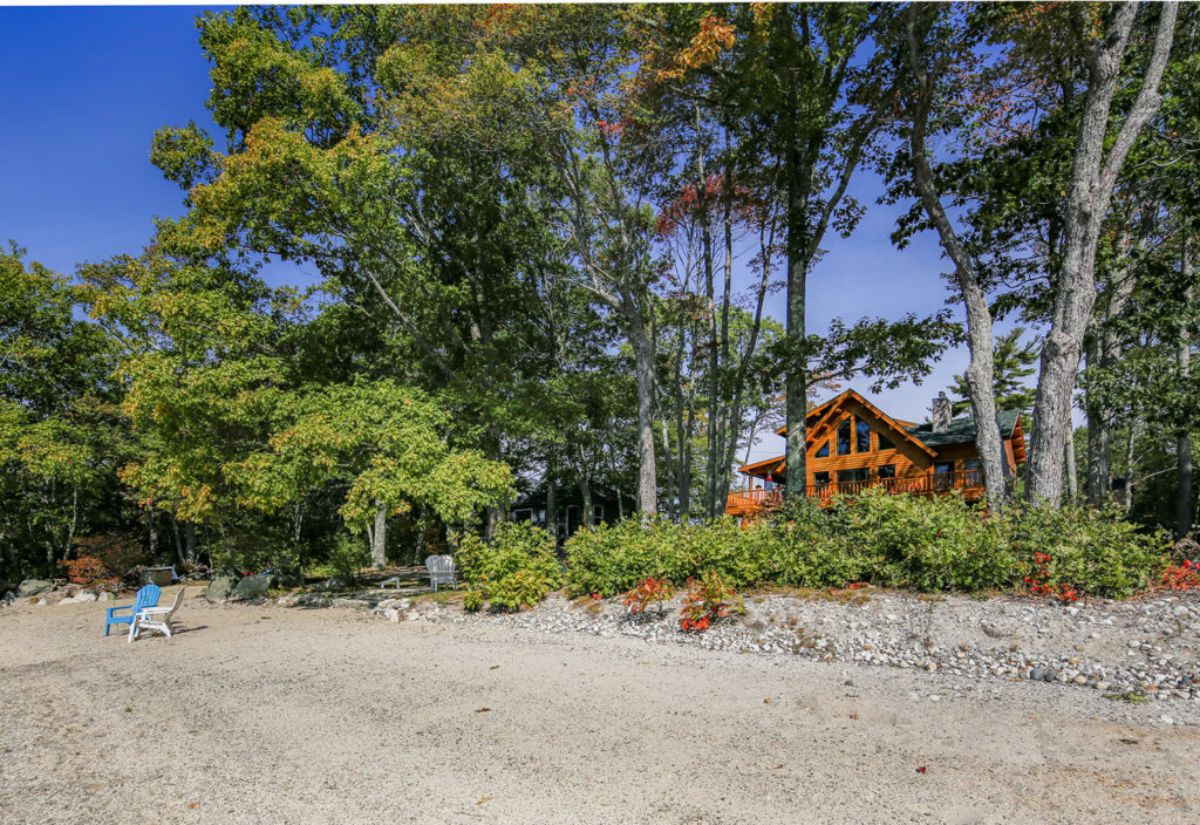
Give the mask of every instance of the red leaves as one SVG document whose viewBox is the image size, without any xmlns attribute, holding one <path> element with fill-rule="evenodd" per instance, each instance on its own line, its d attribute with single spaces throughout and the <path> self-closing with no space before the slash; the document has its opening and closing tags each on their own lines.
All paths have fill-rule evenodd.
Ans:
<svg viewBox="0 0 1200 825">
<path fill-rule="evenodd" d="M 674 590 L 669 581 L 652 577 L 648 577 L 645 581 L 627 593 L 623 602 L 630 612 L 635 614 L 643 612 L 652 603 L 657 603 L 661 611 L 662 604 L 673 596 Z"/>
<path fill-rule="evenodd" d="M 686 632 L 702 632 L 708 629 L 713 623 L 729 616 L 740 604 L 740 599 L 732 588 L 728 587 L 716 571 L 707 571 L 698 582 L 694 579 L 688 579 L 689 591 L 685 599 L 681 612 L 680 629 Z"/>
<path fill-rule="evenodd" d="M 1033 554 L 1034 574 L 1023 578 L 1029 592 L 1034 595 L 1042 595 L 1059 600 L 1064 603 L 1072 603 L 1077 601 L 1080 594 L 1072 585 L 1050 581 L 1052 575 L 1049 568 L 1053 557 L 1047 553 L 1036 552 Z"/>
<path fill-rule="evenodd" d="M 1187 590 L 1200 588 L 1200 562 L 1194 562 L 1190 560 L 1185 560 L 1179 565 L 1169 566 L 1164 570 L 1161 580 L 1163 589 L 1174 590 Z"/>
<path fill-rule="evenodd" d="M 920 766 L 915 769 L 916 773 L 921 774 L 925 774 L 927 770 L 927 766 Z"/>
</svg>

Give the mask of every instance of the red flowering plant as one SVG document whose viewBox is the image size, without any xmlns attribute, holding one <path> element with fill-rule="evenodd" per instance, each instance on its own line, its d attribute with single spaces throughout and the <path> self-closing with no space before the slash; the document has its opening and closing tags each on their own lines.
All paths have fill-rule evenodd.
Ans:
<svg viewBox="0 0 1200 825">
<path fill-rule="evenodd" d="M 1076 588 L 1071 585 L 1054 581 L 1050 568 L 1053 560 L 1051 554 L 1037 552 L 1033 553 L 1033 571 L 1023 579 L 1029 592 L 1034 595 L 1040 595 L 1059 600 L 1064 603 L 1072 603 L 1078 600 L 1079 594 Z"/>
<path fill-rule="evenodd" d="M 741 597 L 730 587 L 716 571 L 708 570 L 701 577 L 699 581 L 693 578 L 688 580 L 689 591 L 685 597 L 681 612 L 680 629 L 686 632 L 703 632 L 713 624 L 735 613 L 745 612 Z"/>
<path fill-rule="evenodd" d="M 1162 574 L 1161 585 L 1164 589 L 1173 590 L 1181 590 L 1200 589 L 1200 562 L 1195 562 L 1191 560 L 1184 560 L 1181 564 L 1167 566 Z"/>
<path fill-rule="evenodd" d="M 62 561 L 60 565 L 64 568 L 68 579 L 71 583 L 92 587 L 111 588 L 119 584 L 119 579 L 109 574 L 107 568 L 101 559 L 94 556 L 84 555 L 75 559 Z"/>
<path fill-rule="evenodd" d="M 657 604 L 659 614 L 661 615 L 664 603 L 672 598 L 675 589 L 668 580 L 649 577 L 625 595 L 624 603 L 630 614 L 643 614 L 651 604 Z"/>
</svg>

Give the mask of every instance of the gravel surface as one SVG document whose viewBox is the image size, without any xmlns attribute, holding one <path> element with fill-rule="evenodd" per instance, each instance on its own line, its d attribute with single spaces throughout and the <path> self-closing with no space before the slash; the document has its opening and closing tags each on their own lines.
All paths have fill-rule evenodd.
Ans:
<svg viewBox="0 0 1200 825">
<path fill-rule="evenodd" d="M 920 600 L 875 592 L 859 605 L 772 595 L 748 601 L 745 621 L 696 637 L 677 633 L 667 620 L 628 621 L 617 603 L 574 605 L 558 599 L 519 616 L 466 616 L 456 606 L 350 597 L 334 610 L 208 604 L 192 596 L 179 611 L 185 631 L 172 638 L 100 638 L 103 604 L 0 607 L 0 823 L 478 823 L 1117 822 L 1200 822 L 1200 703 L 1180 697 L 1137 703 L 1104 698 L 1105 691 L 1031 682 L 1016 674 L 978 678 L 971 664 L 952 665 L 960 645 L 1007 651 L 1014 643 L 1029 662 L 1081 659 L 1076 669 L 1100 665 L 1111 680 L 1123 668 L 1163 674 L 1184 672 L 1195 656 L 1196 598 L 1085 606 L 1078 611 L 1015 600 Z M 874 666 L 863 654 L 904 657 L 915 636 L 934 669 Z"/>
<path fill-rule="evenodd" d="M 720 624 L 700 635 L 677 630 L 678 596 L 664 617 L 654 612 L 631 617 L 619 600 L 608 600 L 591 605 L 551 598 L 537 609 L 516 615 L 475 619 L 551 632 L 583 632 L 603 636 L 620 635 L 743 653 L 798 656 L 819 660 L 923 670 L 979 679 L 1023 679 L 1098 690 L 1108 695 L 1137 693 L 1133 700 L 1152 699 L 1200 703 L 1200 592 L 1169 594 L 1122 602 L 1099 600 L 1067 606 L 1041 599 L 933 597 L 865 590 L 830 594 L 750 596 L 743 617 Z M 439 621 L 461 620 L 461 610 L 417 603 L 416 612 L 410 607 L 403 616 Z"/>
</svg>

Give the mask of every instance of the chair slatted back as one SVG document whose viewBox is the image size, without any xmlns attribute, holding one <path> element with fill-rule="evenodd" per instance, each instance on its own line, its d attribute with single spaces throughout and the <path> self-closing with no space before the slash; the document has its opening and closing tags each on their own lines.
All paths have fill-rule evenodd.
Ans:
<svg viewBox="0 0 1200 825">
<path fill-rule="evenodd" d="M 139 589 L 136 594 L 132 611 L 132 615 L 136 616 L 139 611 L 145 608 L 156 606 L 161 594 L 161 590 L 159 586 L 152 584 L 148 584 Z"/>
<path fill-rule="evenodd" d="M 432 581 L 437 583 L 452 582 L 454 578 L 454 565 L 453 558 L 449 555 L 444 554 L 442 555 L 432 555 L 426 558 L 426 566 Z"/>
</svg>

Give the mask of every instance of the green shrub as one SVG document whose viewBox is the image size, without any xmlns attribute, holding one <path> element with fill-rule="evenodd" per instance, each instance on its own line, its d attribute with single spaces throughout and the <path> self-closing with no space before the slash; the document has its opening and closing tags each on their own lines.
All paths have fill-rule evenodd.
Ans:
<svg viewBox="0 0 1200 825">
<path fill-rule="evenodd" d="M 787 505 L 771 519 L 742 528 L 728 518 L 704 524 L 679 525 L 655 519 L 644 526 L 634 520 L 577 533 L 567 543 L 567 585 L 572 595 L 599 594 L 606 597 L 629 591 L 651 577 L 681 585 L 711 569 L 732 587 L 742 588 L 766 582 L 812 588 L 839 587 L 855 581 L 934 592 L 1022 588 L 1023 577 L 1031 575 L 1034 552 L 1050 554 L 1049 583 L 1060 582 L 1097 596 L 1126 596 L 1145 588 L 1163 566 L 1165 542 L 1161 535 L 1143 533 L 1116 513 L 1071 506 L 1057 511 L 1012 506 L 997 518 L 955 496 L 929 498 L 890 494 L 874 489 L 822 509 L 809 502 Z"/>
<path fill-rule="evenodd" d="M 1121 510 L 1115 507 L 1098 510 L 1086 506 L 1070 505 L 1058 509 L 1015 505 L 1004 511 L 1000 520 L 1008 543 L 1023 570 L 1022 576 L 1035 572 L 1034 553 L 1040 553 L 1051 557 L 1044 564 L 1045 584 L 1071 586 L 1090 595 L 1117 598 L 1127 597 L 1146 588 L 1168 560 L 1169 542 L 1161 531 L 1143 532 L 1125 518 Z"/>
<path fill-rule="evenodd" d="M 463 605 L 464 609 L 469 612 L 476 612 L 483 608 L 484 598 L 482 592 L 478 590 L 473 589 L 468 591 L 464 594 Z"/>
<path fill-rule="evenodd" d="M 850 553 L 859 557 L 864 578 L 878 585 L 910 587 L 923 591 L 961 590 L 968 591 L 1009 587 L 1017 579 L 1021 568 L 995 522 L 957 496 L 927 498 L 889 494 L 880 489 L 870 489 L 860 496 L 838 502 L 832 515 L 834 522 L 843 529 Z"/>
<path fill-rule="evenodd" d="M 494 610 L 515 610 L 536 604 L 551 590 L 560 586 L 561 575 L 553 537 L 545 530 L 526 523 L 504 522 L 498 526 L 494 539 L 489 542 L 473 534 L 464 538 L 458 548 L 456 558 L 464 579 L 479 596 L 479 608 L 486 599 Z"/>
<path fill-rule="evenodd" d="M 360 571 L 371 563 L 371 556 L 370 549 L 363 538 L 353 536 L 343 531 L 337 535 L 329 554 L 328 563 L 333 572 L 335 577 L 346 583 L 354 582 Z"/>
<path fill-rule="evenodd" d="M 633 589 L 648 578 L 663 579 L 679 585 L 707 570 L 715 571 L 732 586 L 742 587 L 767 581 L 771 534 L 766 527 L 744 530 L 731 519 L 721 519 L 710 523 L 681 525 L 657 518 L 644 526 L 635 520 L 627 520 L 611 526 L 602 525 L 590 531 L 579 531 L 566 542 L 568 566 L 567 580 L 569 592 L 574 595 L 599 594 L 607 597 Z"/>
</svg>

